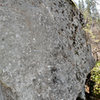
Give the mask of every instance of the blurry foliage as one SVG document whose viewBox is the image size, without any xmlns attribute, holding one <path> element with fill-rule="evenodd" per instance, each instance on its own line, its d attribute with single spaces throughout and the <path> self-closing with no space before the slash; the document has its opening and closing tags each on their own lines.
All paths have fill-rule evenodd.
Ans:
<svg viewBox="0 0 100 100">
<path fill-rule="evenodd" d="M 91 73 L 91 79 L 94 83 L 95 81 L 95 86 L 94 84 L 93 88 L 92 92 L 93 90 L 93 95 L 99 97 L 100 97 L 100 61 L 98 62 L 97 62 L 95 66 L 92 70 Z"/>
<path fill-rule="evenodd" d="M 78 3 L 78 7 L 79 9 L 83 14 L 86 21 L 86 27 L 83 29 L 87 32 L 85 33 L 91 33 L 90 35 L 94 35 L 92 33 L 92 28 L 93 23 L 100 25 L 100 16 L 98 11 L 96 7 L 96 0 L 79 0 Z M 92 37 L 93 37 L 94 36 L 92 36 Z"/>
</svg>

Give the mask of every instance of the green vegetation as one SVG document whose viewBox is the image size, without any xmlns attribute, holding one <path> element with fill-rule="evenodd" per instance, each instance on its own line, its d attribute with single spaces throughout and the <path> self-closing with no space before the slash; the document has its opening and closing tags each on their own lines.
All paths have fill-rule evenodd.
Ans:
<svg viewBox="0 0 100 100">
<path fill-rule="evenodd" d="M 95 84 L 93 87 L 93 88 L 92 92 L 94 96 L 100 97 L 100 60 L 99 63 L 98 61 L 93 69 L 92 68 L 91 75 L 91 79 Z"/>
</svg>

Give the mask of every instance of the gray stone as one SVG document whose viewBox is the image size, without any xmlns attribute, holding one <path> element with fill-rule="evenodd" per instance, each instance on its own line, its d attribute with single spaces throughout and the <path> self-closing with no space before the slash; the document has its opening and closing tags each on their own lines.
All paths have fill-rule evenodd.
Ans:
<svg viewBox="0 0 100 100">
<path fill-rule="evenodd" d="M 0 100 L 76 100 L 78 95 L 82 90 L 84 86 L 87 74 L 88 74 L 94 65 L 94 60 L 91 54 L 91 48 L 87 43 L 85 37 L 85 32 L 83 31 L 84 21 L 82 14 L 78 11 L 74 4 L 71 0 L 0 0 L 0 80 L 2 81 L 0 86 Z M 2 84 L 6 84 L 5 88 Z M 9 92 L 6 92 L 8 88 Z"/>
</svg>

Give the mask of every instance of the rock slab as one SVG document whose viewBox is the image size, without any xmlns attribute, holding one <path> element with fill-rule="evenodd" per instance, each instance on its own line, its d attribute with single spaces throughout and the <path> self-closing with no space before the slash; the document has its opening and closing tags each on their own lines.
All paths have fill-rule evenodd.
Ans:
<svg viewBox="0 0 100 100">
<path fill-rule="evenodd" d="M 84 21 L 82 14 L 78 11 L 74 4 L 71 0 L 0 0 L 0 78 L 1 82 L 0 87 L 0 100 L 76 100 L 77 97 L 85 83 L 86 77 L 89 72 L 94 65 L 94 60 L 91 54 L 91 48 L 87 43 L 85 37 L 85 32 L 83 31 Z"/>
</svg>

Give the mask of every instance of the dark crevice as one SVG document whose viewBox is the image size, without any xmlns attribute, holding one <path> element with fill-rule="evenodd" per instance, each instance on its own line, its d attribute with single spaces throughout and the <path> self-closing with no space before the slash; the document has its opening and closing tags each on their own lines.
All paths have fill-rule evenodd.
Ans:
<svg viewBox="0 0 100 100">
<path fill-rule="evenodd" d="M 79 93 L 77 98 L 75 99 L 78 100 L 100 100 L 100 99 L 97 98 L 93 96 L 93 87 L 95 83 L 91 80 L 91 74 L 90 72 L 87 76 L 84 88 L 83 88 L 82 92 Z"/>
</svg>

